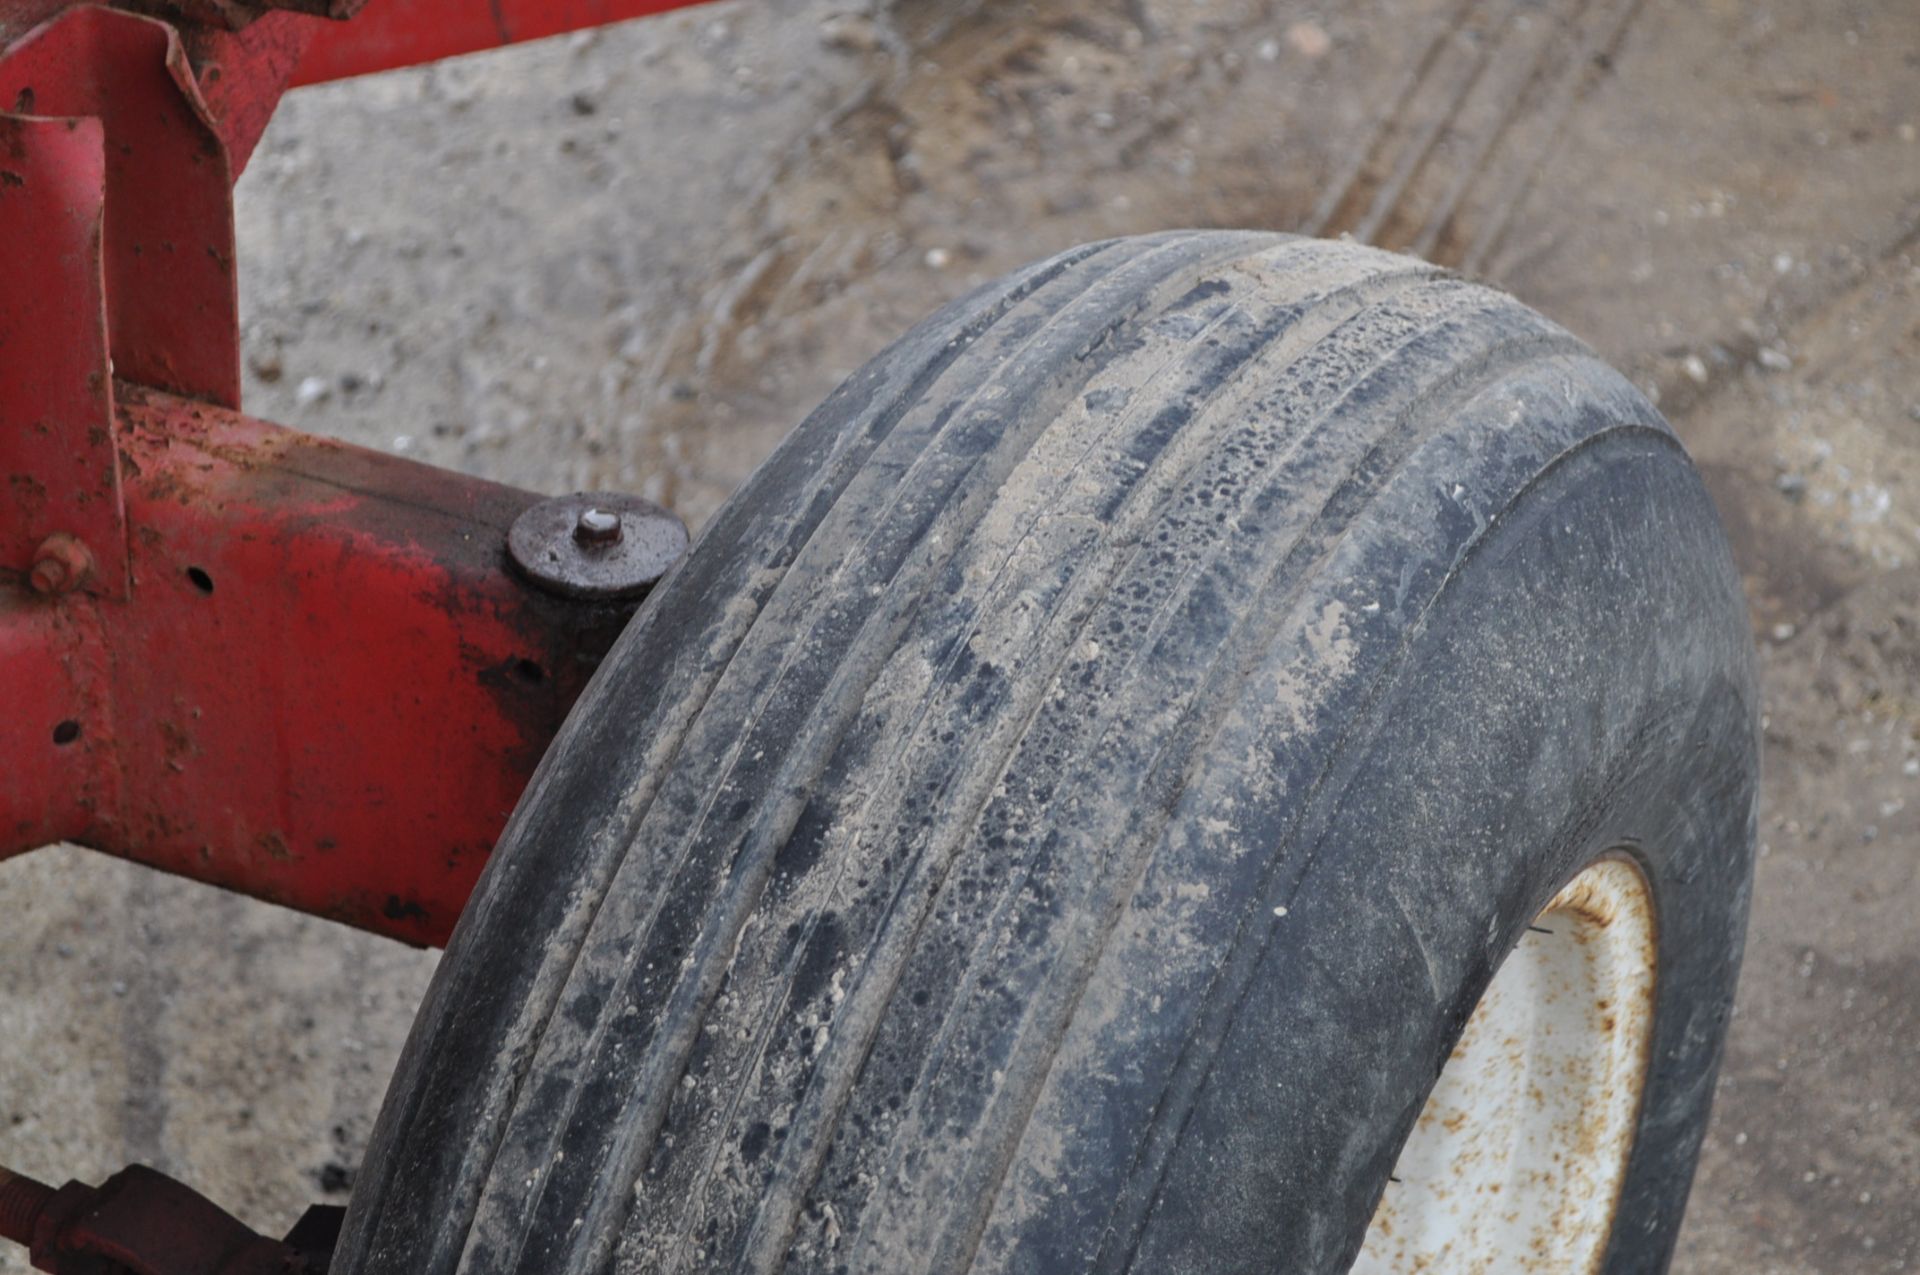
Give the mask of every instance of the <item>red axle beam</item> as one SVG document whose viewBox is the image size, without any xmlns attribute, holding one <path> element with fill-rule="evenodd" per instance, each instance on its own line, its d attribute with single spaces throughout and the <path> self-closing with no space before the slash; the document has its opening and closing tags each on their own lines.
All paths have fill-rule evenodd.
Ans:
<svg viewBox="0 0 1920 1275">
<path fill-rule="evenodd" d="M 71 593 L 54 598 L 0 585 L 0 789 L 0 855 L 64 839 L 422 945 L 444 943 L 503 824 L 569 706 L 633 609 L 553 598 L 507 570 L 507 529 L 537 496 L 252 420 L 238 413 L 120 384 L 118 431 L 125 469 L 131 588 L 124 598 Z"/>
</svg>

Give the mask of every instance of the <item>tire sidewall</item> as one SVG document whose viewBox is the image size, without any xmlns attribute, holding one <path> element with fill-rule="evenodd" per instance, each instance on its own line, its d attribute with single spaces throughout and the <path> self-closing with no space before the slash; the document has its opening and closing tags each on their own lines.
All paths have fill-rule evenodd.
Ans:
<svg viewBox="0 0 1920 1275">
<path fill-rule="evenodd" d="M 1757 759 L 1751 650 L 1731 561 L 1693 469 L 1669 442 L 1624 438 L 1567 457 L 1510 507 L 1412 630 L 1357 636 L 1405 646 L 1394 672 L 1332 707 L 1354 723 L 1298 825 L 1241 831 L 1288 844 L 1268 897 L 1249 901 L 1258 955 L 1129 1262 L 1130 1268 L 1189 1272 L 1270 1269 L 1345 1271 L 1356 1255 L 1396 1157 L 1482 993 L 1537 913 L 1582 869 L 1607 854 L 1629 855 L 1647 878 L 1656 911 L 1658 960 L 1651 1053 L 1638 1127 L 1604 1271 L 1661 1271 L 1670 1257 L 1706 1118 L 1735 985 L 1750 888 Z M 1222 1183 L 1209 1165 L 1258 1165 L 1245 1182 Z M 1273 1202 L 1268 1212 L 1219 1205 L 1249 1196 Z M 1368 578 L 1391 581 L 1400 564 L 1382 559 Z"/>
</svg>

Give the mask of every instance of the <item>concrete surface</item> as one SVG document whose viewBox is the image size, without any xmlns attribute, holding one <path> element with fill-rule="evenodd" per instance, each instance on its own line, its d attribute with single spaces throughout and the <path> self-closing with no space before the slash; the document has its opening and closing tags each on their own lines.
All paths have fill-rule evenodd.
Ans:
<svg viewBox="0 0 1920 1275">
<path fill-rule="evenodd" d="M 1677 1270 L 1702 1273 L 1883 1272 L 1920 1267 L 1920 669 L 1920 8 L 1908 0 L 1064 0 L 994 3 L 766 0 L 730 4 L 512 52 L 305 92 L 288 100 L 239 189 L 249 407 L 262 415 L 539 489 L 631 486 L 702 521 L 795 419 L 890 336 L 974 282 L 1081 239 L 1197 223 L 1348 233 L 1424 254 L 1507 287 L 1586 337 L 1657 397 L 1706 471 L 1746 570 L 1765 665 L 1768 757 L 1759 882 L 1741 1005 Z M 285 1226 L 309 1200 L 342 1199 L 432 957 L 61 848 L 0 865 L 15 919 L 0 950 L 0 1161 L 49 1178 L 96 1178 L 134 1158 L 185 1176 L 260 1226 Z"/>
</svg>

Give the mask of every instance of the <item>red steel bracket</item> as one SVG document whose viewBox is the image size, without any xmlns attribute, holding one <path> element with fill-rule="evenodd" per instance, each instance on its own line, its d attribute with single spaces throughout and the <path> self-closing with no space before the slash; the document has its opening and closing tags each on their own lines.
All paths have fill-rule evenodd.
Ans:
<svg viewBox="0 0 1920 1275">
<path fill-rule="evenodd" d="M 232 175 L 225 146 L 176 33 L 163 22 L 103 8 L 83 7 L 70 10 L 14 44 L 0 64 L 0 106 L 23 116 L 97 120 L 105 141 L 103 198 L 107 214 L 97 250 L 115 376 L 237 408 L 241 392 L 231 196 Z M 47 259 L 30 228 L 10 253 L 30 266 Z M 76 163 L 67 179 L 74 193 L 93 173 Z M 10 299 L 21 291 L 11 279 L 6 287 Z"/>
<path fill-rule="evenodd" d="M 122 384 L 119 429 L 126 469 L 132 588 L 127 599 L 0 592 L 0 748 L 0 855 L 64 839 L 419 944 L 443 944 L 513 805 L 566 712 L 635 605 L 567 601 L 535 589 L 507 569 L 505 542 L 512 522 L 537 496 L 274 426 L 222 409 Z"/>
<path fill-rule="evenodd" d="M 9 278 L 0 314 L 0 482 L 0 565 L 27 572 L 43 539 L 57 531 L 80 535 L 93 549 L 95 578 L 88 586 L 123 590 L 125 577 L 124 527 L 117 453 L 111 438 L 112 407 L 101 260 L 105 170 L 104 132 L 98 120 L 0 115 L 0 246 Z"/>
<path fill-rule="evenodd" d="M 0 1168 L 0 1237 L 27 1246 L 34 1266 L 53 1275 L 324 1275 L 337 1235 L 341 1209 L 314 1207 L 284 1242 L 262 1237 L 190 1188 L 145 1166 L 135 1165 L 115 1174 L 97 1188 L 73 1181 L 57 1189 Z"/>
<path fill-rule="evenodd" d="M 124 596 L 127 586 L 127 538 L 113 430 L 112 376 L 237 407 L 240 381 L 229 154 L 250 149 L 266 119 L 259 108 L 262 86 L 276 96 L 300 51 L 264 22 L 246 36 L 207 37 L 205 76 L 220 89 L 221 112 L 208 105 L 174 29 L 158 21 L 100 7 L 68 10 L 17 38 L 0 62 L 0 185 L 0 257 L 7 270 L 0 305 L 0 469 L 8 488 L 0 510 L 0 568 L 28 573 L 51 536 L 75 537 L 91 559 L 76 586 L 104 596 Z"/>
</svg>

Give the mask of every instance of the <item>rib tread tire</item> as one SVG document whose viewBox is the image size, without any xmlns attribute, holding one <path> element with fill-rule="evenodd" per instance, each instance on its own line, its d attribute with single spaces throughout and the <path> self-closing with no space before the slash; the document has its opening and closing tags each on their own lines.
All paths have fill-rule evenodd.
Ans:
<svg viewBox="0 0 1920 1275">
<path fill-rule="evenodd" d="M 1751 832 L 1751 669 L 1734 573 L 1691 468 L 1655 411 L 1575 340 L 1504 295 L 1350 244 L 1209 232 L 1120 241 L 1072 252 L 950 306 L 865 368 L 816 411 L 726 506 L 687 560 L 652 596 L 542 767 L 462 919 L 382 1113 L 335 1269 L 358 1274 L 1344 1270 L 1419 1098 L 1512 934 L 1632 807 L 1662 812 L 1645 839 L 1664 910 L 1695 910 L 1684 948 L 1662 953 L 1681 974 L 1690 1026 L 1667 1014 L 1610 1270 L 1654 1269 L 1677 1223 L 1736 967 Z M 1553 747 L 1552 772 L 1603 785 L 1543 799 L 1519 790 L 1464 812 L 1511 832 L 1524 794 L 1556 850 L 1518 867 L 1335 851 L 1357 801 L 1376 833 L 1391 817 L 1365 803 L 1448 762 L 1423 755 L 1362 778 L 1406 742 L 1381 727 L 1431 700 L 1428 665 L 1498 646 L 1511 671 L 1553 657 L 1460 609 L 1477 588 L 1509 609 L 1541 576 L 1468 569 L 1486 555 L 1598 553 L 1619 523 L 1619 562 L 1588 590 L 1647 609 L 1639 641 L 1559 651 L 1582 743 Z M 1354 935 L 1379 931 L 1375 985 L 1360 998 L 1382 1021 L 1317 1007 L 1356 974 L 1295 948 L 1323 877 L 1350 892 Z M 1251 1082 L 1263 1058 L 1339 1046 L 1401 1061 L 1316 1113 L 1309 1096 Z M 1441 729 L 1456 772 L 1501 775 L 1523 723 L 1538 730 L 1540 677 L 1476 689 L 1509 700 L 1477 726 Z M 1438 933 L 1422 902 L 1436 890 L 1498 898 L 1501 923 L 1463 942 Z M 1661 788 L 1659 759 L 1707 738 L 1688 792 Z M 1246 1130 L 1295 1130 L 1300 1146 L 1263 1163 Z M 1600 492 L 1610 510 L 1563 529 L 1553 520 Z"/>
</svg>

